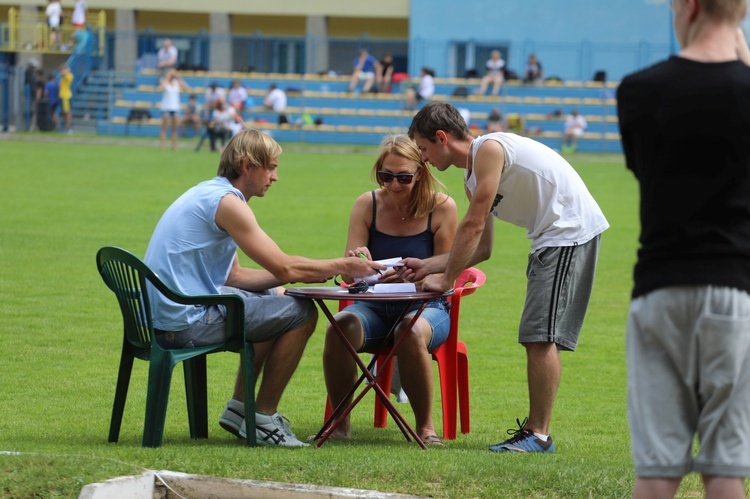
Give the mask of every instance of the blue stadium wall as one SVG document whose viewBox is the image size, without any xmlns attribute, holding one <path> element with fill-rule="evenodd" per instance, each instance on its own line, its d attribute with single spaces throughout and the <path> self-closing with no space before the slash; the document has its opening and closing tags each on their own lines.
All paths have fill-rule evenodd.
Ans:
<svg viewBox="0 0 750 499">
<path fill-rule="evenodd" d="M 618 81 L 626 74 L 665 58 L 677 48 L 673 36 L 671 12 L 668 0 L 410 0 L 409 36 L 410 40 L 409 74 L 418 75 L 422 66 L 432 67 L 438 76 L 448 77 L 463 76 L 462 48 L 469 42 L 485 48 L 473 63 L 483 72 L 486 49 L 495 44 L 501 49 L 510 69 L 521 72 L 529 53 L 535 53 L 544 66 L 545 76 L 557 76 L 565 80 L 589 80 L 595 71 L 605 70 L 609 80 Z"/>
</svg>

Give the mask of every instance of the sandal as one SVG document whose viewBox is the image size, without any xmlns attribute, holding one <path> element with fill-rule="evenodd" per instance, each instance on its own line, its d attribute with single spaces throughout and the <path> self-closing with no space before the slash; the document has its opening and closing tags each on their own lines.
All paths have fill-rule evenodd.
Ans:
<svg viewBox="0 0 750 499">
<path fill-rule="evenodd" d="M 433 434 L 434 435 L 429 435 L 422 437 L 421 438 L 421 439 L 426 446 L 444 447 L 445 446 L 441 440 L 438 436 Z"/>
</svg>

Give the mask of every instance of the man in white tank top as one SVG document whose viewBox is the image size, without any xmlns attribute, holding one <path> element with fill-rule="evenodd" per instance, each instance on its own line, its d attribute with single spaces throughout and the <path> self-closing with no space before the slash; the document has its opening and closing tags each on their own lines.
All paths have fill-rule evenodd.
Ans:
<svg viewBox="0 0 750 499">
<path fill-rule="evenodd" d="M 549 433 L 553 405 L 560 378 L 560 350 L 575 350 L 592 288 L 600 237 L 609 225 L 598 205 L 575 170 L 560 155 L 541 143 L 510 133 L 497 132 L 474 139 L 457 109 L 446 103 L 432 102 L 421 109 L 413 119 L 409 132 L 422 152 L 422 158 L 442 172 L 452 165 L 465 169 L 465 186 L 470 202 L 467 212 L 460 224 L 450 253 L 423 260 L 407 258 L 401 274 L 409 280 L 423 280 L 422 289 L 441 291 L 449 289 L 462 270 L 489 258 L 492 250 L 494 227 L 491 216 L 525 228 L 532 247 L 527 270 L 527 294 L 519 330 L 519 342 L 526 348 L 528 368 L 529 413 L 510 439 L 489 447 L 493 452 L 554 452 L 555 448 Z"/>
</svg>

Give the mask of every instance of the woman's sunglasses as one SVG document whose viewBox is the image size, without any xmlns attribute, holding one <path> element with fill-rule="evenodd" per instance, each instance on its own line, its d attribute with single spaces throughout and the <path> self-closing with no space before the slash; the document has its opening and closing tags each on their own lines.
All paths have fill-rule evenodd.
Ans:
<svg viewBox="0 0 750 499">
<path fill-rule="evenodd" d="M 406 174 L 404 173 L 400 174 L 396 174 L 385 171 L 378 171 L 377 174 L 380 181 L 385 184 L 391 183 L 395 179 L 401 184 L 411 184 L 412 180 L 416 173 L 410 174 Z"/>
</svg>

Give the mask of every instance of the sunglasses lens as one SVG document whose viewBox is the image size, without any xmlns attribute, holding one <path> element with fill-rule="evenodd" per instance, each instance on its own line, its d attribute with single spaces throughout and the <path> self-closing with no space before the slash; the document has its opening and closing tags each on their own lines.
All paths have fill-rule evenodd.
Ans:
<svg viewBox="0 0 750 499">
<path fill-rule="evenodd" d="M 380 181 L 387 184 L 388 183 L 392 182 L 394 178 L 394 175 L 387 172 L 379 171 L 378 174 Z"/>
<path fill-rule="evenodd" d="M 383 171 L 378 171 L 378 177 L 381 182 L 385 184 L 391 183 L 395 179 L 401 184 L 410 184 L 415 174 L 394 174 L 389 172 Z"/>
</svg>

